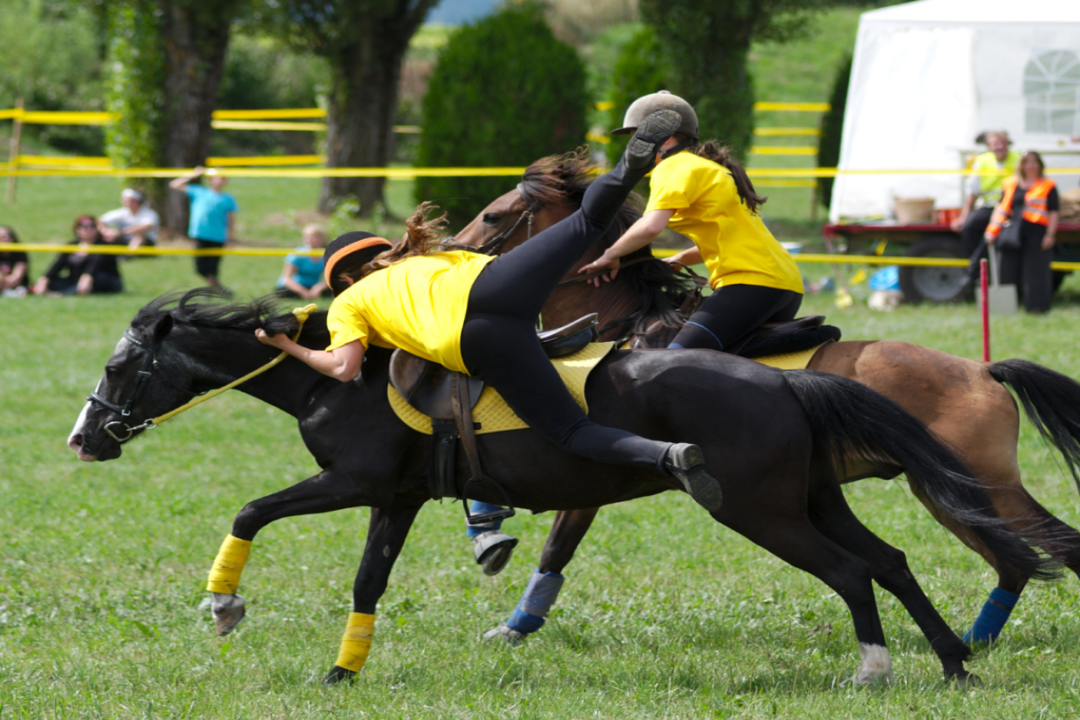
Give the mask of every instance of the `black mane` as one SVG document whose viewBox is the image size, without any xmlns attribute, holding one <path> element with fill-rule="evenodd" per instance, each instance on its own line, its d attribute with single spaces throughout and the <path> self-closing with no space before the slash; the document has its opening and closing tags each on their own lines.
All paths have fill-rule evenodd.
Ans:
<svg viewBox="0 0 1080 720">
<path fill-rule="evenodd" d="M 261 327 L 274 334 L 280 333 L 295 334 L 299 326 L 298 319 L 290 312 L 285 312 L 284 300 L 278 295 L 272 294 L 255 299 L 247 303 L 222 303 L 227 295 L 219 289 L 207 287 L 184 291 L 176 291 L 160 296 L 139 310 L 131 324 L 134 329 L 148 327 L 165 315 L 171 315 L 175 321 L 200 327 L 244 330 L 252 332 Z M 329 334 L 326 328 L 326 311 L 313 312 L 304 326 L 303 340 L 326 344 L 329 340 Z"/>
</svg>

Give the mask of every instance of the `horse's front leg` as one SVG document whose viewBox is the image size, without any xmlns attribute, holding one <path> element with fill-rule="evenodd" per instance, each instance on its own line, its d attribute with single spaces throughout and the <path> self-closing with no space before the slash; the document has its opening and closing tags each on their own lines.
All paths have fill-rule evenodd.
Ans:
<svg viewBox="0 0 1080 720">
<path fill-rule="evenodd" d="M 207 590 L 213 594 L 211 606 L 217 635 L 227 635 L 244 618 L 246 611 L 245 599 L 237 594 L 241 574 L 249 556 L 252 541 L 259 530 L 278 519 L 308 514 L 322 513 L 347 508 L 390 503 L 392 483 L 383 484 L 386 489 L 380 492 L 375 489 L 376 483 L 358 483 L 352 472 L 330 468 L 289 488 L 248 503 L 235 517 L 231 534 L 226 537 L 218 553 L 208 579 Z"/>
<path fill-rule="evenodd" d="M 557 598 L 565 579 L 561 572 L 572 559 L 576 550 L 587 533 L 599 510 L 599 508 L 558 512 L 542 552 L 539 568 L 532 577 L 521 600 L 509 619 L 483 634 L 484 640 L 502 640 L 512 645 L 520 644 L 528 634 L 538 631 L 545 624 L 547 614 Z"/>
<path fill-rule="evenodd" d="M 374 627 L 376 605 L 386 589 L 390 573 L 421 505 L 403 505 L 372 509 L 365 551 L 354 584 L 354 603 L 334 666 L 324 678 L 324 683 L 332 684 L 353 679 L 365 663 L 370 649 Z"/>
</svg>

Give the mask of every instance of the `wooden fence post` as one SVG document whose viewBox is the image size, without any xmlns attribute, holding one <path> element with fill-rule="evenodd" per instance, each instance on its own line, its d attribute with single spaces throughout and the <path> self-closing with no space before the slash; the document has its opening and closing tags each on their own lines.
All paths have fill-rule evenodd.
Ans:
<svg viewBox="0 0 1080 720">
<path fill-rule="evenodd" d="M 16 106 L 18 111 L 13 120 L 13 126 L 12 135 L 9 144 L 9 170 L 15 171 L 18 166 L 18 158 L 20 151 L 20 147 L 22 123 L 22 113 L 24 109 L 24 100 L 21 96 L 17 101 Z M 6 199 L 8 204 L 14 204 L 16 196 L 16 188 L 17 180 L 16 176 L 8 174 L 7 193 Z"/>
</svg>

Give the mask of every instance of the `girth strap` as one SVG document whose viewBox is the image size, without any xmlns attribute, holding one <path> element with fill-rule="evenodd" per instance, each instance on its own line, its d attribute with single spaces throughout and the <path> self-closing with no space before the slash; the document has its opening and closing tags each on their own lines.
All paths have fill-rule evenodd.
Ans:
<svg viewBox="0 0 1080 720">
<path fill-rule="evenodd" d="M 483 476 L 477 448 L 467 384 L 462 381 L 464 376 L 460 373 L 454 372 L 451 377 L 451 399 L 458 433 L 465 451 L 472 480 L 481 481 Z"/>
</svg>

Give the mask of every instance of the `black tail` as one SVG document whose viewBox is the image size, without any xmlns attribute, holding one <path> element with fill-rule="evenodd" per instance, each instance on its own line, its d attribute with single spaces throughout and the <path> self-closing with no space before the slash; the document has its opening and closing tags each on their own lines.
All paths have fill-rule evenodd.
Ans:
<svg viewBox="0 0 1080 720">
<path fill-rule="evenodd" d="M 1080 384 L 1067 376 L 1026 360 L 1010 359 L 988 365 L 987 370 L 997 382 L 1010 386 L 1015 392 L 1028 416 L 1043 438 L 1060 451 L 1075 482 L 1080 490 Z"/>
<path fill-rule="evenodd" d="M 1031 577 L 1049 579 L 1058 576 L 1052 559 L 1041 557 L 1007 526 L 997 514 L 988 495 L 964 464 L 919 421 L 892 401 L 865 386 L 840 376 L 810 371 L 789 371 L 783 375 L 808 416 L 816 442 L 835 459 L 860 459 L 878 463 L 887 462 L 901 466 L 911 480 L 919 485 L 934 504 L 958 522 L 967 526 L 1000 561 Z"/>
</svg>

